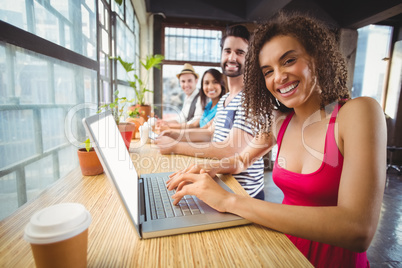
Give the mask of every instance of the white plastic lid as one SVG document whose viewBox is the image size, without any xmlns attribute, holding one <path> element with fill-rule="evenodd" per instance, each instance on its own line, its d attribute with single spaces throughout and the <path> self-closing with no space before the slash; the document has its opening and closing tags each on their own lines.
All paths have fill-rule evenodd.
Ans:
<svg viewBox="0 0 402 268">
<path fill-rule="evenodd" d="M 63 203 L 55 205 L 43 209 L 35 213 L 31 218 L 25 229 L 24 239 L 33 244 L 46 244 L 53 243 L 65 240 L 79 234 L 87 229 L 91 222 L 91 215 L 82 204 L 74 203 Z"/>
</svg>

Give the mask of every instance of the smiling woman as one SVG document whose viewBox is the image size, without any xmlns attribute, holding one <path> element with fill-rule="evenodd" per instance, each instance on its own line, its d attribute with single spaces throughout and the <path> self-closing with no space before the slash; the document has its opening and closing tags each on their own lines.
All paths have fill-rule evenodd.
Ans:
<svg viewBox="0 0 402 268">
<path fill-rule="evenodd" d="M 174 197 L 176 203 L 185 195 L 195 195 L 219 211 L 234 213 L 254 222 L 285 233 L 315 267 L 369 267 L 366 253 L 376 230 L 379 218 L 385 182 L 386 152 L 386 129 L 383 111 L 375 99 L 364 97 L 350 99 L 346 85 L 347 76 L 345 63 L 339 51 L 332 33 L 318 21 L 303 15 L 288 15 L 281 13 L 276 18 L 258 27 L 250 44 L 246 60 L 243 106 L 257 134 L 240 155 L 220 160 L 218 164 L 205 164 L 193 166 L 187 169 L 185 174 L 179 173 L 171 178 L 168 189 L 177 188 Z M 272 174 L 273 181 L 285 193 L 282 205 L 221 192 L 211 179 L 211 175 L 219 173 L 236 173 L 249 167 L 257 157 L 266 154 L 275 144 L 279 147 Z"/>
<path fill-rule="evenodd" d="M 275 141 L 278 146 L 278 157 L 273 170 L 273 180 L 284 192 L 283 204 L 291 206 L 289 212 L 295 221 L 298 216 L 291 214 L 299 210 L 310 214 L 311 219 L 294 224 L 281 214 L 279 222 L 274 221 L 272 227 L 281 222 L 277 227 L 288 234 L 289 238 L 310 260 L 314 265 L 328 267 L 327 259 L 341 266 L 356 267 L 366 267 L 368 263 L 365 252 L 374 234 L 378 221 L 381 199 L 370 200 L 370 196 L 381 196 L 384 185 L 385 148 L 386 140 L 384 119 L 381 108 L 373 99 L 359 98 L 347 101 L 349 94 L 346 85 L 347 75 L 345 62 L 337 47 L 333 34 L 317 21 L 303 16 L 289 16 L 282 13 L 274 20 L 260 27 L 256 31 L 248 55 L 245 77 L 246 90 L 244 106 L 250 117 L 257 118 L 265 117 L 271 119 L 264 122 L 258 121 L 253 122 L 255 126 L 262 125 L 264 130 L 271 126 Z M 362 233 L 345 221 L 367 227 L 367 232 Z M 347 213 L 370 216 L 371 220 L 363 221 Z M 312 226 L 319 223 L 326 227 L 313 232 Z M 331 228 L 327 225 L 330 218 L 334 219 Z M 361 192 L 354 199 L 348 196 Z M 340 214 L 344 219 L 335 220 Z M 355 127 L 356 122 L 362 123 L 359 127 Z M 367 185 L 363 189 L 357 185 Z M 362 156 L 371 153 L 372 157 Z M 305 206 L 307 210 L 296 207 Z M 368 123 L 367 118 L 374 121 Z"/>
</svg>

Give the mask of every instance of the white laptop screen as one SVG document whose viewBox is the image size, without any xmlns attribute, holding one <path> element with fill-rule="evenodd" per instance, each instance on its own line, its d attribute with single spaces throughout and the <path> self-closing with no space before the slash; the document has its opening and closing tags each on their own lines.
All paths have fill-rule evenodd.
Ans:
<svg viewBox="0 0 402 268">
<path fill-rule="evenodd" d="M 139 198 L 138 179 L 138 175 L 134 167 L 121 135 L 117 127 L 113 117 L 109 111 L 105 113 L 99 114 L 84 119 L 84 125 L 89 133 L 92 142 L 108 177 L 113 183 L 119 194 L 128 215 L 132 220 L 138 232 L 139 232 L 139 207 L 138 202 Z"/>
</svg>

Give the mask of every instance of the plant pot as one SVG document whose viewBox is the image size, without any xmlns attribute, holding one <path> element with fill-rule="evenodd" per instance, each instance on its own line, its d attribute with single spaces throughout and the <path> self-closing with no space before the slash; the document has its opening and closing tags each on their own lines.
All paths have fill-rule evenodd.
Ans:
<svg viewBox="0 0 402 268">
<path fill-rule="evenodd" d="M 138 104 L 133 107 L 136 108 L 137 108 L 140 115 L 145 121 L 146 123 L 150 117 L 152 108 L 150 105 L 138 105 Z"/>
<path fill-rule="evenodd" d="M 122 136 L 127 149 L 128 151 L 130 146 L 130 145 L 136 126 L 136 124 L 131 122 L 120 122 L 118 125 L 119 130 Z"/>
<path fill-rule="evenodd" d="M 135 124 L 136 125 L 135 128 L 133 136 L 133 140 L 135 137 L 135 132 L 136 134 L 139 130 L 139 127 L 144 124 L 145 121 L 144 118 L 141 117 L 133 118 L 130 117 L 126 119 L 126 122 L 130 122 Z"/>
<path fill-rule="evenodd" d="M 97 175 L 103 173 L 103 168 L 94 149 L 92 147 L 88 153 L 85 148 L 80 148 L 77 152 L 81 170 L 83 175 L 86 176 L 92 176 Z"/>
</svg>

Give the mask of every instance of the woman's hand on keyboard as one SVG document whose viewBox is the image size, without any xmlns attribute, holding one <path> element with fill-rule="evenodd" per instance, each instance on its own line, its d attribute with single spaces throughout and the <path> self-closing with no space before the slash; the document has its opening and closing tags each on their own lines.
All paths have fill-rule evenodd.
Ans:
<svg viewBox="0 0 402 268">
<path fill-rule="evenodd" d="M 174 200 L 173 204 L 175 205 L 186 195 L 194 195 L 200 199 L 213 208 L 220 212 L 226 212 L 226 208 L 225 204 L 228 199 L 234 194 L 228 192 L 218 185 L 215 181 L 205 170 L 201 169 L 200 174 L 184 173 L 175 176 L 175 178 L 170 180 L 170 183 L 168 183 L 168 190 L 176 189 L 176 193 L 172 197 Z"/>
<path fill-rule="evenodd" d="M 208 163 L 210 164 L 192 164 L 186 168 L 182 170 L 178 171 L 174 173 L 169 176 L 170 178 L 167 182 L 167 184 L 169 184 L 171 180 L 185 173 L 196 174 L 200 174 L 202 169 L 203 171 L 204 169 L 204 173 L 208 173 L 213 179 L 216 175 L 216 170 L 213 165 L 214 164 Z"/>
</svg>

